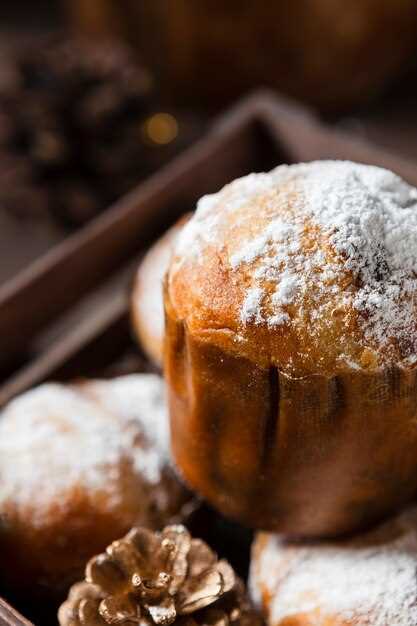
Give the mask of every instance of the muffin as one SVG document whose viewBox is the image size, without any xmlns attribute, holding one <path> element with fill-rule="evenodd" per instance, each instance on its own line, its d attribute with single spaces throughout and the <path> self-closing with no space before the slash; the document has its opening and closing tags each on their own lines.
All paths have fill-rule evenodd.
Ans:
<svg viewBox="0 0 417 626">
<path fill-rule="evenodd" d="M 162 380 L 154 375 L 140 374 L 104 381 L 91 381 L 73 385 L 45 384 L 18 397 L 7 406 L 0 417 L 0 526 L 1 580 L 12 590 L 32 596 L 40 593 L 59 594 L 82 574 L 86 560 L 137 523 L 156 529 L 179 513 L 188 496 L 171 469 L 168 445 L 168 422 Z"/>
<path fill-rule="evenodd" d="M 166 318 L 165 370 L 168 383 L 172 446 L 175 460 L 187 482 L 223 513 L 256 528 L 312 537 L 343 534 L 369 525 L 412 499 L 417 489 L 416 289 L 417 251 L 417 191 L 388 170 L 348 162 L 321 161 L 276 168 L 269 173 L 249 175 L 200 200 L 196 212 L 179 235 L 166 280 L 164 298 Z"/>
<path fill-rule="evenodd" d="M 189 216 L 184 216 L 165 233 L 149 250 L 141 262 L 135 277 L 131 301 L 131 315 L 134 332 L 140 344 L 149 358 L 157 367 L 161 368 L 163 359 L 164 318 L 163 297 L 163 279 L 168 267 L 175 241 L 183 225 Z"/>
<path fill-rule="evenodd" d="M 415 575 L 417 567 L 417 510 L 414 508 L 372 531 L 353 539 L 331 543 L 290 544 L 275 534 L 259 533 L 253 547 L 250 578 L 250 589 L 255 603 L 263 610 L 268 626 L 407 626 L 417 625 L 417 589 Z"/>
</svg>

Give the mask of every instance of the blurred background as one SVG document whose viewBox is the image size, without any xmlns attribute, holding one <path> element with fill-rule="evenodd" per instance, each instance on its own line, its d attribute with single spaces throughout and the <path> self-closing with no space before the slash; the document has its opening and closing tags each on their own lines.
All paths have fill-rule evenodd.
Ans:
<svg viewBox="0 0 417 626">
<path fill-rule="evenodd" d="M 241 0 L 39 0 L 15 0 L 0 7 L 0 243 L 1 249 L 0 284 L 59 240 L 86 223 L 205 132 L 214 115 L 255 87 L 268 86 L 309 106 L 329 123 L 370 139 L 390 149 L 417 160 L 417 0 L 270 0 L 263 2 Z"/>
</svg>

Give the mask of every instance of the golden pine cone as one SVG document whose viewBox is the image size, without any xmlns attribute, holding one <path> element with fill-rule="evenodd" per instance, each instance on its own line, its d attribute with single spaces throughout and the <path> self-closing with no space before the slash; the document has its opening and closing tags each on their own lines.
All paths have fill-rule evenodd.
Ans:
<svg viewBox="0 0 417 626">
<path fill-rule="evenodd" d="M 91 559 L 87 564 L 85 581 L 77 583 L 71 588 L 68 598 L 59 609 L 58 618 L 61 626 L 94 626 L 119 625 L 162 626 L 174 624 L 180 626 L 258 626 L 260 619 L 253 611 L 245 597 L 243 584 L 236 576 L 231 566 L 224 560 L 218 560 L 214 552 L 201 540 L 192 538 L 184 526 L 167 526 L 160 534 L 143 528 L 134 528 L 123 538 L 112 543 L 105 552 Z"/>
</svg>

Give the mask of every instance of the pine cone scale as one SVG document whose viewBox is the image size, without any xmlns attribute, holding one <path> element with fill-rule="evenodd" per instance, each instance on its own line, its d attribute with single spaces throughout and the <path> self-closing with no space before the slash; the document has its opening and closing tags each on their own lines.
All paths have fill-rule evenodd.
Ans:
<svg viewBox="0 0 417 626">
<path fill-rule="evenodd" d="M 124 624 L 129 623 L 136 624 L 140 624 L 141 613 L 140 608 L 129 596 L 125 595 L 121 596 L 112 596 L 101 601 L 99 608 L 99 614 L 104 620 L 106 624 Z"/>
<path fill-rule="evenodd" d="M 158 625 L 165 626 L 172 624 L 175 620 L 177 615 L 173 598 L 166 598 L 158 605 L 148 605 L 147 608 L 152 619 L 154 623 Z"/>
<path fill-rule="evenodd" d="M 94 584 L 103 589 L 109 593 L 116 593 L 123 588 L 125 581 L 123 573 L 120 568 L 108 554 L 103 554 L 90 560 L 86 568 L 86 578 L 87 582 Z"/>
</svg>

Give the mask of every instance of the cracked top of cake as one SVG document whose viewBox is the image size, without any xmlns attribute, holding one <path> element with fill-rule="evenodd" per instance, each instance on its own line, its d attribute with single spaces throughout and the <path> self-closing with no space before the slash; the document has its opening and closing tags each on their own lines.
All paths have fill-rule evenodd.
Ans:
<svg viewBox="0 0 417 626">
<path fill-rule="evenodd" d="M 250 359 L 266 367 L 272 364 L 292 376 L 315 374 L 331 375 L 353 369 L 374 369 L 395 365 L 410 368 L 417 362 L 416 302 L 417 280 L 417 190 L 388 170 L 345 161 L 317 161 L 310 163 L 280 166 L 268 173 L 254 174 L 235 180 L 217 193 L 201 198 L 194 215 L 180 234 L 168 275 L 167 294 L 171 309 L 193 336 Z"/>
</svg>

